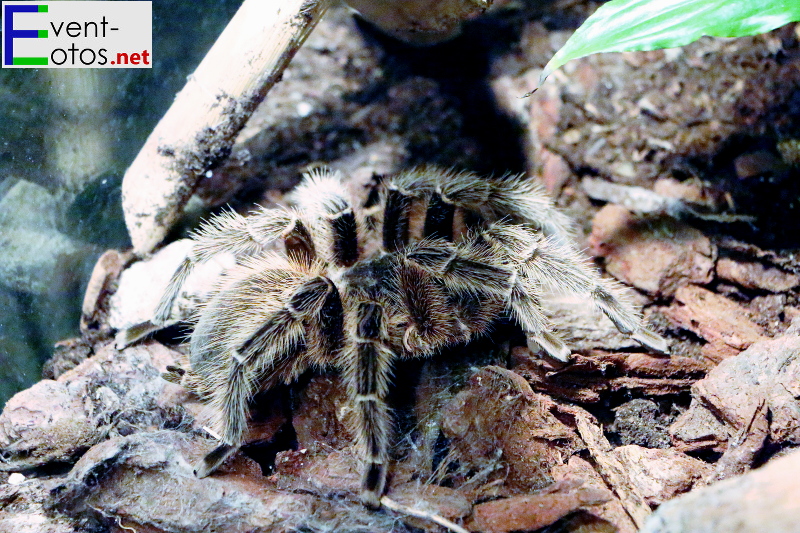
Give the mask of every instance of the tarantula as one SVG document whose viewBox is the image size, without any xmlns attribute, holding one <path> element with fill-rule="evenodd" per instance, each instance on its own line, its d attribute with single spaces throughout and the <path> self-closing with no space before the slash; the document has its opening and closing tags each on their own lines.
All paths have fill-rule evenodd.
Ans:
<svg viewBox="0 0 800 533">
<path fill-rule="evenodd" d="M 332 367 L 341 371 L 353 407 L 352 427 L 363 462 L 361 501 L 377 508 L 386 486 L 391 419 L 387 397 L 394 359 L 425 357 L 448 345 L 465 342 L 487 331 L 500 313 L 508 312 L 524 330 L 530 346 L 564 362 L 571 351 L 549 329 L 539 301 L 546 290 L 586 294 L 623 332 L 655 351 L 667 352 L 666 341 L 643 326 L 639 312 L 624 299 L 617 284 L 602 278 L 570 242 L 569 221 L 534 182 L 514 175 L 488 181 L 470 173 L 456 173 L 427 168 L 406 172 L 382 184 L 382 212 L 374 234 L 383 244 L 372 252 L 366 251 L 365 237 L 372 232 L 364 209 L 356 209 L 344 194 L 338 173 L 310 172 L 293 192 L 296 208 L 258 209 L 245 217 L 230 211 L 208 220 L 193 236 L 194 248 L 175 273 L 153 321 L 163 323 L 168 318 L 184 280 L 194 266 L 223 252 L 232 252 L 240 259 L 198 311 L 190 343 L 190 360 L 182 381 L 210 401 L 217 413 L 221 444 L 198 464 L 197 476 L 207 476 L 241 445 L 247 422 L 248 402 L 257 391 L 294 380 L 309 368 Z"/>
</svg>

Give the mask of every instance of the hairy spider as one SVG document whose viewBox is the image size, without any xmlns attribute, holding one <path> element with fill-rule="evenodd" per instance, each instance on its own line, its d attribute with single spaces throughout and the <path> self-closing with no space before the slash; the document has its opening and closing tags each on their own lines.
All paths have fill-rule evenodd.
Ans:
<svg viewBox="0 0 800 533">
<path fill-rule="evenodd" d="M 182 380 L 214 405 L 222 444 L 204 458 L 196 472 L 202 477 L 212 472 L 241 445 L 247 422 L 248 402 L 256 392 L 295 379 L 308 368 L 333 367 L 341 371 L 353 407 L 352 428 L 364 463 L 361 498 L 368 506 L 377 507 L 386 485 L 391 418 L 386 400 L 394 359 L 430 356 L 447 345 L 465 342 L 487 330 L 500 313 L 508 312 L 523 329 L 532 348 L 566 362 L 571 351 L 549 329 L 539 300 L 546 290 L 586 294 L 613 322 L 617 328 L 657 352 L 667 352 L 666 341 L 644 327 L 638 311 L 625 300 L 617 284 L 602 278 L 570 241 L 569 219 L 555 208 L 543 190 L 531 180 L 511 176 L 487 181 L 469 173 L 454 173 L 428 168 L 404 173 L 382 184 L 380 223 L 375 233 L 383 245 L 366 253 L 366 238 L 371 231 L 364 209 L 355 209 L 346 197 L 338 174 L 322 171 L 309 173 L 292 194 L 297 208 L 259 209 L 243 217 L 231 211 L 210 219 L 193 236 L 194 248 L 175 273 L 157 311 L 155 323 L 167 320 L 183 282 L 193 266 L 225 251 L 240 257 L 198 312 L 190 343 L 190 364 Z M 265 251 L 277 241 L 283 250 Z"/>
</svg>

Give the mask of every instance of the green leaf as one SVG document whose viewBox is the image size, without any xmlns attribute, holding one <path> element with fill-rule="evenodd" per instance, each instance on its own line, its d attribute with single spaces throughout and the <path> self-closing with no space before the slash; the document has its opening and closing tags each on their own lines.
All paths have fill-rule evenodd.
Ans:
<svg viewBox="0 0 800 533">
<path fill-rule="evenodd" d="M 612 0 L 602 6 L 580 27 L 546 65 L 540 77 L 540 84 L 553 71 L 572 59 L 603 52 L 641 51 L 684 46 L 705 35 L 720 37 L 736 37 L 753 35 L 766 32 L 793 21 L 800 21 L 800 0 Z"/>
</svg>

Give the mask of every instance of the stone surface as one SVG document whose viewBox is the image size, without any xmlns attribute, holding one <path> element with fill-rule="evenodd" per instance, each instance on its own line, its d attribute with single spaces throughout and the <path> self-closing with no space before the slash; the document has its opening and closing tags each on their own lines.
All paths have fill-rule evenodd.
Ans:
<svg viewBox="0 0 800 533">
<path fill-rule="evenodd" d="M 108 320 L 109 326 L 115 330 L 124 330 L 150 321 L 155 315 L 155 310 L 165 292 L 172 276 L 186 257 L 194 244 L 187 239 L 174 242 L 160 250 L 150 258 L 136 263 L 127 268 L 119 277 L 118 286 L 109 303 Z M 211 260 L 196 266 L 188 276 L 176 300 L 171 316 L 173 321 L 185 319 L 191 315 L 197 301 L 203 299 L 213 288 L 223 269 L 234 265 L 233 255 L 222 253 Z"/>
</svg>

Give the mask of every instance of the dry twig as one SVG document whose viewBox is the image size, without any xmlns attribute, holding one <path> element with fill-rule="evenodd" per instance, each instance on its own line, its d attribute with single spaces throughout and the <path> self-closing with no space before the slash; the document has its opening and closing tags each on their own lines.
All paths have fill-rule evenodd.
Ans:
<svg viewBox="0 0 800 533">
<path fill-rule="evenodd" d="M 240 8 L 149 137 L 139 154 L 126 172 L 123 183 L 123 210 L 135 253 L 142 255 L 150 252 L 159 244 L 179 215 L 200 177 L 227 157 L 238 133 L 272 86 L 281 79 L 283 71 L 329 5 L 329 0 L 245 0 Z"/>
</svg>

